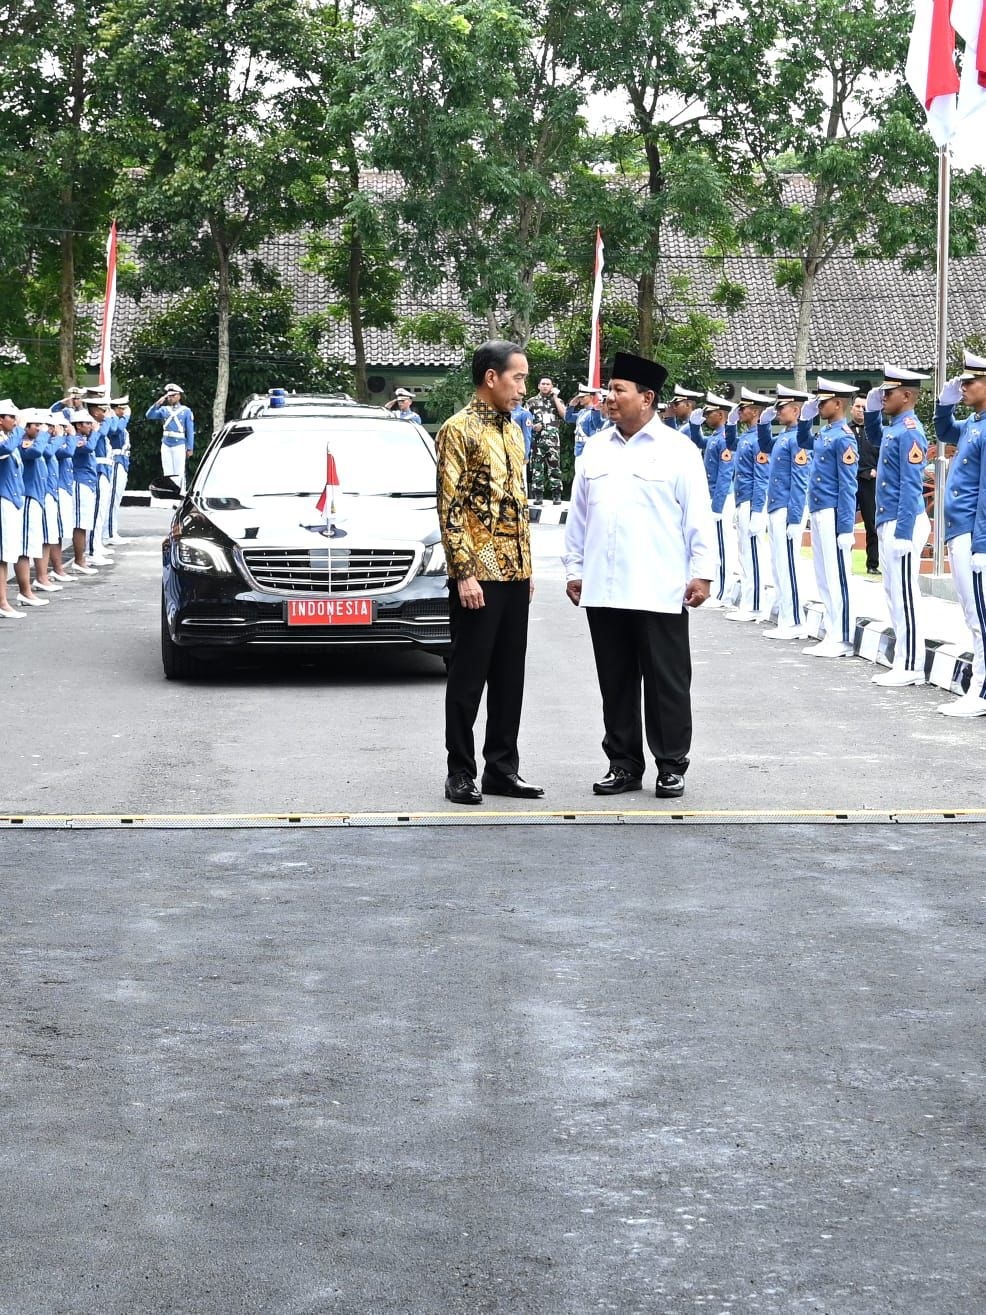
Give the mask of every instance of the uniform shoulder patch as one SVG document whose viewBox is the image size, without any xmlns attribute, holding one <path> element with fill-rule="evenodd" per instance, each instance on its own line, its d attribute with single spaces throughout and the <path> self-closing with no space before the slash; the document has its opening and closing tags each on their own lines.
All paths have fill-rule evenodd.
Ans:
<svg viewBox="0 0 986 1315">
<path fill-rule="evenodd" d="M 915 417 L 911 416 L 904 417 L 903 424 L 906 429 L 914 429 L 918 427 L 918 423 Z"/>
<path fill-rule="evenodd" d="M 723 448 L 721 455 L 721 461 L 726 462 L 731 462 L 733 459 L 733 452 L 728 448 Z"/>
<path fill-rule="evenodd" d="M 756 456 L 756 464 L 765 465 L 769 463 L 769 454 L 759 451 Z"/>
<path fill-rule="evenodd" d="M 925 459 L 925 454 L 918 442 L 916 440 L 909 450 L 907 459 L 910 464 L 918 465 L 924 463 Z"/>
<path fill-rule="evenodd" d="M 856 464 L 857 459 L 855 450 L 852 447 L 848 447 L 844 453 L 842 460 L 844 464 L 849 465 Z"/>
<path fill-rule="evenodd" d="M 807 450 L 799 447 L 793 458 L 795 464 L 802 466 L 808 464 L 809 455 Z"/>
</svg>

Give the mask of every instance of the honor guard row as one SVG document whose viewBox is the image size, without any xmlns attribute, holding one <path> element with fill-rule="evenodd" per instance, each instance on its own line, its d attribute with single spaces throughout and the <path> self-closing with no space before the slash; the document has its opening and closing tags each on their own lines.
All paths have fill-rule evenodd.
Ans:
<svg viewBox="0 0 986 1315">
<path fill-rule="evenodd" d="M 47 607 L 52 596 L 79 577 L 96 576 L 100 567 L 112 564 L 114 546 L 127 542 L 117 532 L 117 520 L 130 465 L 129 406 L 127 397 L 110 398 L 99 390 L 74 390 L 48 408 L 19 409 L 10 398 L 0 400 L 0 619 L 24 619 L 24 608 Z"/>
</svg>

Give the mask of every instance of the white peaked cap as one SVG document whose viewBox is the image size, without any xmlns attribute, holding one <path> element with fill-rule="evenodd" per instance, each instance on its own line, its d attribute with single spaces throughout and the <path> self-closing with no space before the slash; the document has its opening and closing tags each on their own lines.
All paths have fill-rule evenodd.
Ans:
<svg viewBox="0 0 986 1315">
<path fill-rule="evenodd" d="M 785 385 L 778 384 L 776 387 L 776 404 L 779 405 L 785 402 L 796 401 L 803 401 L 808 400 L 811 394 L 807 392 L 800 391 Z"/>
<path fill-rule="evenodd" d="M 858 393 L 854 385 L 828 379 L 818 375 L 814 392 L 816 397 L 820 400 L 825 400 L 837 397 L 855 397 Z"/>
<path fill-rule="evenodd" d="M 702 410 L 720 409 L 731 410 L 733 403 L 727 399 L 721 397 L 709 391 L 706 396 L 706 400 Z"/>
<path fill-rule="evenodd" d="M 884 363 L 883 368 L 884 382 L 878 386 L 885 391 L 901 386 L 920 387 L 921 383 L 928 380 L 930 375 Z"/>
<path fill-rule="evenodd" d="M 679 385 L 674 388 L 670 399 L 672 402 L 678 400 L 690 400 L 699 401 L 705 397 L 705 393 L 683 387 Z"/>
<path fill-rule="evenodd" d="M 744 387 L 741 387 L 740 403 L 761 405 L 766 406 L 771 404 L 775 401 L 771 396 L 755 392 Z"/>
<path fill-rule="evenodd" d="M 68 419 L 71 424 L 87 423 L 96 424 L 91 414 L 85 410 L 77 410 L 70 412 Z"/>
<path fill-rule="evenodd" d="M 965 350 L 963 354 L 963 372 L 958 378 L 965 380 L 986 377 L 986 359 Z"/>
<path fill-rule="evenodd" d="M 19 416 L 19 410 L 15 403 L 9 398 L 0 400 L 0 415 L 15 416 Z"/>
</svg>

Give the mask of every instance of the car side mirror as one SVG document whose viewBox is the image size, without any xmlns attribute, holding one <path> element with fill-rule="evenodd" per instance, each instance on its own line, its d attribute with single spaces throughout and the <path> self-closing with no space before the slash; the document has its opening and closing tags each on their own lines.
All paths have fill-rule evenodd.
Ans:
<svg viewBox="0 0 986 1315">
<path fill-rule="evenodd" d="M 161 475 L 156 477 L 149 482 L 149 490 L 152 497 L 163 500 L 172 501 L 182 496 L 179 486 L 171 477 Z"/>
</svg>

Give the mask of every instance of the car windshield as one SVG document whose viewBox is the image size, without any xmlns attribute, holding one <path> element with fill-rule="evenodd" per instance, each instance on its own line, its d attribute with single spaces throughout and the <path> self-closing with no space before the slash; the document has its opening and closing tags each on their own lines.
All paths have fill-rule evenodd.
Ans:
<svg viewBox="0 0 986 1315">
<path fill-rule="evenodd" d="M 319 495 L 326 483 L 327 445 L 331 450 L 342 494 L 369 496 L 434 496 L 436 484 L 436 465 L 432 441 L 426 432 L 411 424 L 392 421 L 279 417 L 275 420 L 254 419 L 231 425 L 195 483 L 195 490 L 204 497 L 216 499 Z"/>
</svg>

